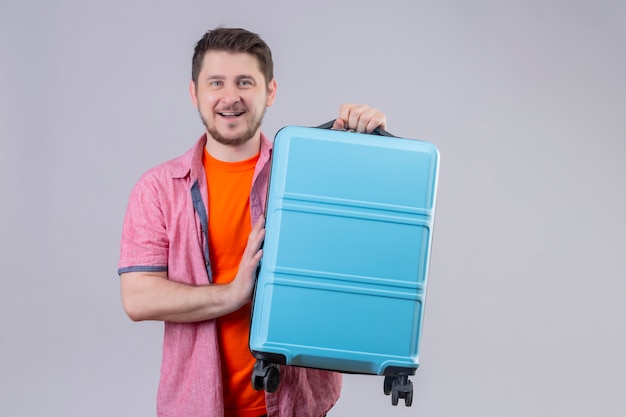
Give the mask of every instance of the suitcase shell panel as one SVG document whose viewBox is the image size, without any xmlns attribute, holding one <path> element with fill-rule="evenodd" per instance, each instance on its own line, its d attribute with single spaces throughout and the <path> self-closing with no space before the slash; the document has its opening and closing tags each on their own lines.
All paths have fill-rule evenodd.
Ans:
<svg viewBox="0 0 626 417">
<path fill-rule="evenodd" d="M 249 347 L 255 356 L 262 354 L 282 355 L 286 364 L 355 373 L 384 374 L 386 369 L 397 368 L 417 369 L 436 195 L 439 158 L 438 150 L 430 143 L 416 140 L 294 126 L 287 126 L 276 134 L 266 214 L 266 235 L 263 257 L 255 290 Z"/>
</svg>

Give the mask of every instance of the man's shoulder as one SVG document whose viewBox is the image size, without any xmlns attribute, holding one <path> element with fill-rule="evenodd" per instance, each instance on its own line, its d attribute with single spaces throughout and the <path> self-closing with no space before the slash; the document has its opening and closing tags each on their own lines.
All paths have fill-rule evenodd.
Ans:
<svg viewBox="0 0 626 417">
<path fill-rule="evenodd" d="M 140 183 L 148 183 L 166 181 L 182 176 L 181 173 L 189 171 L 189 167 L 185 167 L 184 154 L 176 157 L 152 167 L 142 174 L 139 180 Z"/>
<path fill-rule="evenodd" d="M 195 160 L 202 157 L 200 151 L 203 147 L 201 143 L 197 143 L 184 153 L 171 159 L 154 166 L 146 171 L 141 177 L 140 181 L 151 181 L 168 180 L 186 177 L 190 172 L 194 164 L 199 162 Z"/>
</svg>

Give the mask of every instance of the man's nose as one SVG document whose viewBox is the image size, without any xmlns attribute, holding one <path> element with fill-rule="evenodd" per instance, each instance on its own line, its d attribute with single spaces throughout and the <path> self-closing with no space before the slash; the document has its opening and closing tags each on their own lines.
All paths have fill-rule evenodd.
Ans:
<svg viewBox="0 0 626 417">
<path fill-rule="evenodd" d="M 224 87 L 223 92 L 221 99 L 222 104 L 227 105 L 231 105 L 240 101 L 241 101 L 241 97 L 240 92 L 237 86 L 232 85 L 228 85 Z"/>
</svg>

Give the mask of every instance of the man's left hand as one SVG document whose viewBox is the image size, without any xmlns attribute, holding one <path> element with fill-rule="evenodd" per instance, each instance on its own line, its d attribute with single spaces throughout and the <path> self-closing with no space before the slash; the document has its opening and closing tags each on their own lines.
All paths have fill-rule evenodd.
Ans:
<svg viewBox="0 0 626 417">
<path fill-rule="evenodd" d="M 353 130 L 362 133 L 370 133 L 378 127 L 386 131 L 387 123 L 385 114 L 380 111 L 365 104 L 344 104 L 340 106 L 339 116 L 334 123 L 332 129 L 341 130 Z"/>
</svg>

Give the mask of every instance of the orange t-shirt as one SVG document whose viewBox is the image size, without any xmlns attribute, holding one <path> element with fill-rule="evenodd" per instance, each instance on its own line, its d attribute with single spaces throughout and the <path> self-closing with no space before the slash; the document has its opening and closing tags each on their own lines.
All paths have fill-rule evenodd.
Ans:
<svg viewBox="0 0 626 417">
<path fill-rule="evenodd" d="M 209 244 L 214 284 L 226 284 L 234 279 L 252 227 L 250 215 L 250 193 L 254 171 L 258 156 L 243 161 L 231 163 L 215 160 L 205 149 L 203 161 L 208 182 Z M 224 384 L 225 417 L 257 417 L 266 413 L 264 391 L 254 390 L 251 384 L 251 375 L 255 360 L 249 350 L 249 333 L 251 302 L 236 311 L 217 319 L 218 338 L 220 345 L 221 365 Z"/>
</svg>

